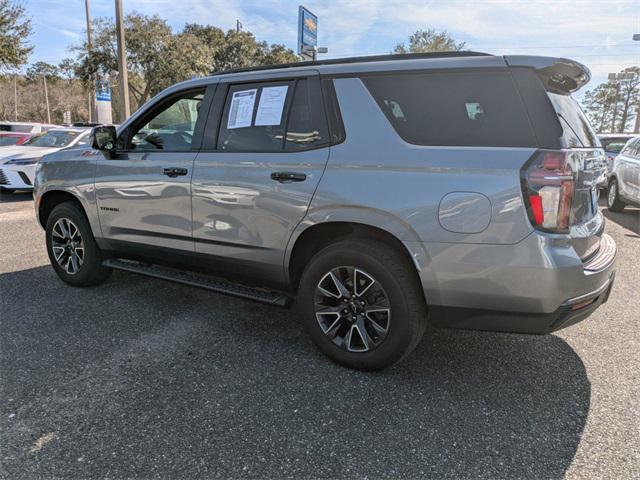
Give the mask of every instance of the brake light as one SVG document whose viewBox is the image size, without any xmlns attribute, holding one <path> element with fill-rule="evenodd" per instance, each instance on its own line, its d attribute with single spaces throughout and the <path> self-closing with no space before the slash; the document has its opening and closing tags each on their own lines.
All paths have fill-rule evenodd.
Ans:
<svg viewBox="0 0 640 480">
<path fill-rule="evenodd" d="M 523 184 L 524 196 L 528 201 L 527 209 L 532 225 L 543 230 L 553 232 L 567 232 L 570 223 L 571 207 L 575 185 L 575 175 L 570 162 L 570 151 L 539 151 L 528 163 L 523 170 Z"/>
</svg>

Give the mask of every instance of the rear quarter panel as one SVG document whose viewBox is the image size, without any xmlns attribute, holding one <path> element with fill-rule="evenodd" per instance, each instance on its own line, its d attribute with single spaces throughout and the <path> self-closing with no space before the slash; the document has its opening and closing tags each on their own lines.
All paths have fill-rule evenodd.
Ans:
<svg viewBox="0 0 640 480">
<path fill-rule="evenodd" d="M 335 211 L 347 207 L 382 211 L 405 228 L 395 234 L 403 241 L 491 244 L 516 244 L 533 231 L 526 214 L 522 199 L 520 184 L 520 169 L 535 151 L 529 148 L 427 147 L 408 144 L 398 136 L 359 78 L 341 78 L 334 81 L 346 132 L 346 141 L 332 148 L 327 168 L 312 202 L 309 215 L 314 218 L 325 218 Z M 443 224 L 463 225 L 460 229 L 444 228 Z M 478 214 L 490 217 L 478 222 Z M 446 198 L 452 191 L 461 193 Z M 467 201 L 482 198 L 482 202 Z"/>
</svg>

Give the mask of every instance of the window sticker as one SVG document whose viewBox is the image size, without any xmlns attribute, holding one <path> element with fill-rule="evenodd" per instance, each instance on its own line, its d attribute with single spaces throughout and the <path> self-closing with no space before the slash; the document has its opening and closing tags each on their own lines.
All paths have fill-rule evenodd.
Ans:
<svg viewBox="0 0 640 480">
<path fill-rule="evenodd" d="M 484 111 L 480 103 L 465 103 L 465 105 L 468 117 L 471 120 L 477 120 L 475 119 L 481 120 L 484 116 Z"/>
<path fill-rule="evenodd" d="M 288 86 L 276 86 L 274 87 L 264 87 L 262 90 L 255 122 L 255 126 L 261 126 L 280 125 L 282 119 L 282 115 L 288 89 Z"/>
<path fill-rule="evenodd" d="M 257 89 L 250 89 L 252 90 L 237 91 L 233 93 L 228 118 L 227 129 L 233 129 L 237 128 L 250 127 L 251 125 Z"/>
</svg>

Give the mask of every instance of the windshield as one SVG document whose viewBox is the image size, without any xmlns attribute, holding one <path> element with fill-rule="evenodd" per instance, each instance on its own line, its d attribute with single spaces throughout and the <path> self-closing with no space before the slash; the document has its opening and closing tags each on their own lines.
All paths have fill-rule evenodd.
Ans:
<svg viewBox="0 0 640 480">
<path fill-rule="evenodd" d="M 548 92 L 547 93 L 561 122 L 564 132 L 563 137 L 565 138 L 568 147 L 600 147 L 600 143 L 588 120 L 577 102 L 569 95 L 564 95 Z"/>
<path fill-rule="evenodd" d="M 82 132 L 70 131 L 49 131 L 33 137 L 21 144 L 25 146 L 44 147 L 59 148 L 67 146 L 77 138 Z"/>
</svg>

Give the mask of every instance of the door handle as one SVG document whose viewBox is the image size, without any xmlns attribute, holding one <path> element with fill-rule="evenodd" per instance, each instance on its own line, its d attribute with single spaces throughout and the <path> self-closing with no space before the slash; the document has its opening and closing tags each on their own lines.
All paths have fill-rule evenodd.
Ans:
<svg viewBox="0 0 640 480">
<path fill-rule="evenodd" d="M 187 175 L 188 171 L 186 168 L 180 168 L 170 167 L 168 168 L 163 168 L 162 173 L 172 178 L 174 178 L 178 176 L 182 176 Z"/>
<path fill-rule="evenodd" d="M 271 179 L 279 182 L 284 183 L 298 182 L 306 180 L 306 174 L 302 173 L 292 172 L 273 172 L 270 176 Z"/>
</svg>

